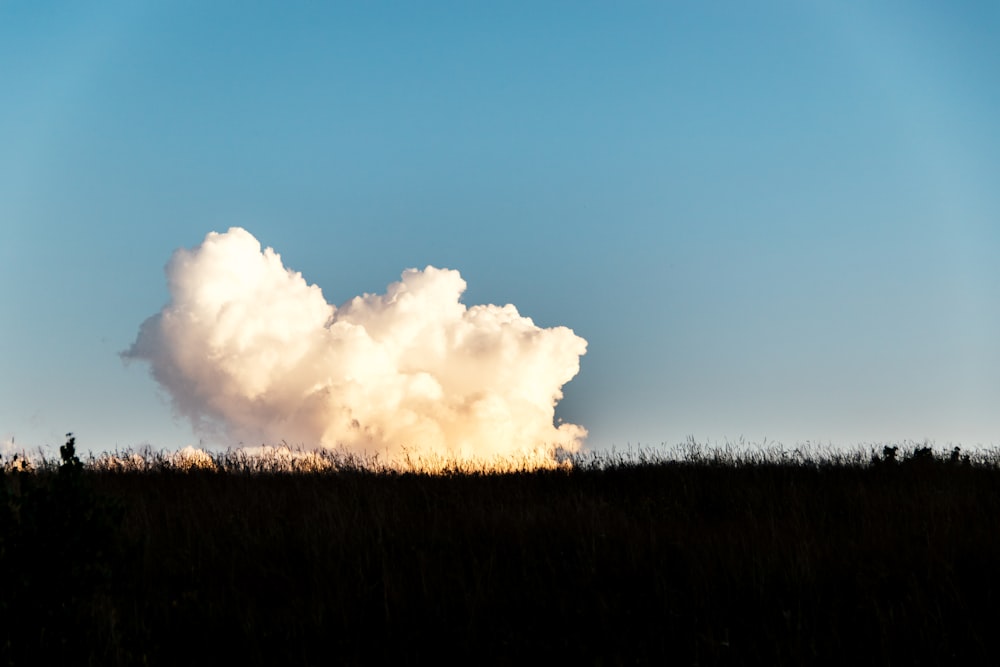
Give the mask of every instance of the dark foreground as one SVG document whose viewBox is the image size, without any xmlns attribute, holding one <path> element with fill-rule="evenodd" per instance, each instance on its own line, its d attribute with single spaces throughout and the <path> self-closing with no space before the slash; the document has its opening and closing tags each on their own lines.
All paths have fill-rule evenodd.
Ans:
<svg viewBox="0 0 1000 667">
<path fill-rule="evenodd" d="M 1000 664 L 1000 468 L 995 460 L 972 460 L 920 449 L 818 462 L 778 456 L 751 461 L 709 455 L 678 462 L 613 462 L 562 470 L 500 475 L 377 474 L 356 470 L 311 474 L 255 474 L 245 471 L 96 472 L 79 466 L 71 456 L 56 470 L 4 474 L 0 511 L 0 661 L 4 664 L 425 664 L 449 655 L 478 665 L 548 660 L 589 664 Z"/>
</svg>

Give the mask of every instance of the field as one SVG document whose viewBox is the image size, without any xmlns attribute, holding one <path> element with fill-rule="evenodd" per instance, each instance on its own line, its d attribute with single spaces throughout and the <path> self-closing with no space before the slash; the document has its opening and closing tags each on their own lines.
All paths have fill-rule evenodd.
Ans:
<svg viewBox="0 0 1000 667">
<path fill-rule="evenodd" d="M 219 455 L 210 467 L 186 466 L 156 455 L 121 456 L 118 467 L 78 461 L 70 440 L 61 458 L 21 471 L 18 461 L 5 460 L 0 511 L 0 657 L 7 664 L 424 664 L 450 656 L 476 665 L 550 661 L 596 664 L 1000 664 L 996 635 L 1000 612 L 1000 454 L 933 450 L 928 447 L 871 448 L 848 454 L 688 448 L 669 457 L 643 453 L 572 458 L 552 469 L 483 473 L 455 468 L 434 473 L 370 467 L 342 458 L 321 469 L 298 471 Z"/>
</svg>

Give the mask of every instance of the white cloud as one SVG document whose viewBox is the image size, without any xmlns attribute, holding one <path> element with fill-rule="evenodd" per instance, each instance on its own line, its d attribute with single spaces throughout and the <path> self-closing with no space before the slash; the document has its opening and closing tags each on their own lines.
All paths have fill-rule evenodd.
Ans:
<svg viewBox="0 0 1000 667">
<path fill-rule="evenodd" d="M 459 300 L 467 284 L 456 271 L 431 267 L 408 270 L 382 294 L 358 296 L 338 308 L 327 303 L 319 287 L 307 284 L 300 274 L 284 267 L 279 255 L 241 228 L 209 234 L 197 249 L 176 251 L 167 268 L 171 302 L 143 324 L 133 346 L 122 356 L 149 361 L 154 378 L 171 394 L 175 408 L 205 434 L 220 426 L 228 438 L 247 442 L 347 448 L 350 452 L 466 459 L 536 456 L 555 447 L 578 452 L 587 430 L 574 424 L 553 425 L 555 404 L 562 398 L 562 386 L 576 376 L 587 342 L 566 327 L 540 328 L 511 306 L 480 305 L 467 308 Z"/>
</svg>

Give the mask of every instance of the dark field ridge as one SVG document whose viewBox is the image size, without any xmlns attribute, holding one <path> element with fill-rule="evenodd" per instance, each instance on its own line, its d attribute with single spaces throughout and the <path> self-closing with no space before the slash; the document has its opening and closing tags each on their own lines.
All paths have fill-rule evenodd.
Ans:
<svg viewBox="0 0 1000 667">
<path fill-rule="evenodd" d="M 9 664 L 429 664 L 453 655 L 467 664 L 520 664 L 548 660 L 589 664 L 1000 664 L 1000 576 L 1000 465 L 998 457 L 902 448 L 814 460 L 782 453 L 745 457 L 695 451 L 677 460 L 611 458 L 573 461 L 558 469 L 489 474 L 370 471 L 351 467 L 315 473 L 267 473 L 245 469 L 179 470 L 163 464 L 124 472 L 100 471 L 79 463 L 70 440 L 61 460 L 27 473 L 5 467 L 0 502 L 0 661 Z"/>
</svg>

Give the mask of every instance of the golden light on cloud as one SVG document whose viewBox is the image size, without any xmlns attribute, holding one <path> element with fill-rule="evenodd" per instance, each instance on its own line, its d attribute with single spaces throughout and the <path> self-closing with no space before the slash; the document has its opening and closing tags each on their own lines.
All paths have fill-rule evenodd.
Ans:
<svg viewBox="0 0 1000 667">
<path fill-rule="evenodd" d="M 198 248 L 177 250 L 167 266 L 171 302 L 143 323 L 135 342 L 123 357 L 148 361 L 153 377 L 167 390 L 178 413 L 190 419 L 197 430 L 244 442 L 332 448 L 394 460 L 453 461 L 523 460 L 533 467 L 553 465 L 558 452 L 578 452 L 587 433 L 581 425 L 554 423 L 555 406 L 562 397 L 562 387 L 576 375 L 587 342 L 566 327 L 540 328 L 511 305 L 464 305 L 459 300 L 467 285 L 457 271 L 432 267 L 409 269 L 382 294 L 364 294 L 338 307 L 328 304 L 318 286 L 307 284 L 301 274 L 285 267 L 279 255 L 239 227 L 224 233 L 210 233 Z"/>
</svg>

